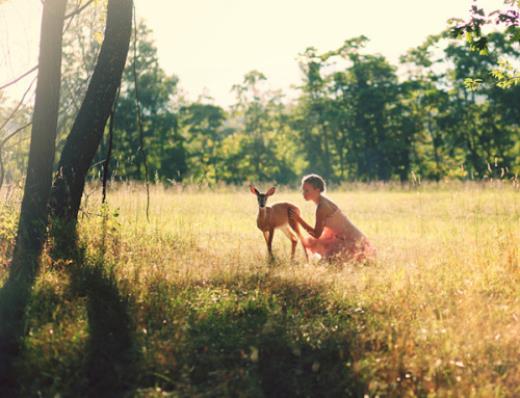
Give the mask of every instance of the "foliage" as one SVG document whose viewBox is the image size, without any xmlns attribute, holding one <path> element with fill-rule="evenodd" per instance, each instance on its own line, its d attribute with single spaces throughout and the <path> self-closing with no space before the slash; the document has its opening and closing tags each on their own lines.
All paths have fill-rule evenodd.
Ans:
<svg viewBox="0 0 520 398">
<path fill-rule="evenodd" d="M 519 25 L 520 17 L 520 2 L 517 0 L 504 0 L 504 3 L 508 8 L 501 10 L 496 10 L 486 14 L 485 10 L 475 3 L 471 8 L 471 18 L 467 21 L 459 19 L 452 19 L 451 22 L 454 26 L 451 29 L 451 36 L 460 38 L 464 37 L 470 49 L 484 55 L 488 55 L 494 49 L 490 49 L 489 33 L 483 32 L 487 25 L 494 25 L 504 27 L 504 34 L 507 40 L 513 44 L 520 45 L 520 29 Z M 514 86 L 520 83 L 520 72 L 511 63 L 510 59 L 504 57 L 500 59 L 498 67 L 491 71 L 491 75 L 495 80 L 498 87 L 506 89 Z M 467 88 L 474 90 L 478 89 L 484 80 L 479 78 L 467 77 L 465 81 Z"/>
<path fill-rule="evenodd" d="M 150 178 L 177 180 L 182 179 L 186 172 L 186 152 L 184 148 L 184 139 L 179 131 L 177 114 L 173 112 L 172 103 L 178 82 L 177 77 L 167 75 L 160 67 L 156 48 L 151 37 L 151 31 L 141 22 L 137 32 L 137 50 L 135 55 L 131 48 L 123 76 L 123 80 L 120 94 L 115 111 L 113 160 L 111 165 L 112 175 L 117 179 L 144 179 L 144 152 L 140 150 L 140 133 L 137 125 L 136 104 L 136 93 L 133 63 L 136 56 L 136 66 L 138 98 L 143 118 L 144 140 L 144 147 L 149 166 Z M 101 147 L 97 162 L 101 161 L 106 152 L 106 141 Z"/>
<path fill-rule="evenodd" d="M 416 130 L 416 122 L 410 115 L 407 104 L 403 101 L 407 86 L 399 84 L 394 68 L 382 56 L 362 54 L 361 50 L 367 41 L 364 36 L 345 41 L 343 46 L 334 51 L 319 55 L 313 49 L 309 49 L 302 55 L 301 66 L 306 76 L 299 105 L 300 109 L 297 128 L 301 131 L 302 144 L 310 165 L 326 177 L 338 181 L 349 179 L 374 180 L 388 180 L 394 177 L 407 180 L 410 169 L 411 144 Z M 325 75 L 321 70 L 337 66 L 332 73 Z M 346 66 L 339 66 L 340 62 Z"/>
<path fill-rule="evenodd" d="M 226 118 L 226 113 L 222 108 L 215 105 L 202 103 L 185 104 L 179 111 L 180 123 L 182 135 L 186 142 L 185 147 L 187 152 L 188 162 L 187 168 L 190 172 L 189 177 L 192 181 L 208 183 L 217 183 L 225 178 L 222 171 L 223 153 L 223 142 L 226 136 L 224 125 Z"/>
<path fill-rule="evenodd" d="M 179 80 L 175 75 L 169 75 L 161 68 L 152 32 L 142 21 L 138 26 L 136 66 L 140 107 L 143 113 L 144 151 L 141 147 L 136 114 L 136 98 L 133 67 L 134 53 L 130 53 L 115 114 L 114 147 L 109 169 L 111 180 L 144 180 L 144 152 L 149 163 L 149 179 L 167 183 L 242 184 L 245 180 L 294 185 L 303 173 L 317 172 L 333 183 L 348 181 L 406 181 L 412 178 L 439 180 L 448 179 L 481 179 L 499 175 L 512 177 L 520 173 L 519 89 L 514 65 L 520 54 L 514 10 L 486 16 L 475 6 L 472 20 L 453 29 L 429 36 L 422 44 L 404 54 L 399 65 L 393 65 L 381 55 L 366 52 L 367 36 L 349 38 L 338 48 L 321 53 L 310 46 L 298 58 L 302 76 L 298 97 L 288 100 L 282 92 L 270 90 L 268 77 L 259 71 L 250 71 L 233 88 L 237 101 L 227 110 L 208 97 L 189 102 L 183 96 Z M 103 26 L 103 4 L 95 3 L 71 20 L 65 32 L 64 50 L 65 58 L 59 130 L 62 134 L 67 131 L 81 101 L 99 49 L 99 35 Z M 8 182 L 19 181 L 25 171 L 27 143 L 21 135 L 12 141 L 4 156 Z M 98 179 L 107 154 L 108 140 L 107 134 L 92 165 L 90 179 Z M 459 40 L 453 39 L 453 32 L 463 33 L 471 31 L 472 46 L 486 51 L 474 51 Z M 484 27 L 494 20 L 507 28 L 502 32 L 485 32 Z M 27 120 L 31 111 L 29 106 L 17 115 L 17 123 Z M 2 105 L 0 120 L 8 114 L 9 106 Z"/>
</svg>

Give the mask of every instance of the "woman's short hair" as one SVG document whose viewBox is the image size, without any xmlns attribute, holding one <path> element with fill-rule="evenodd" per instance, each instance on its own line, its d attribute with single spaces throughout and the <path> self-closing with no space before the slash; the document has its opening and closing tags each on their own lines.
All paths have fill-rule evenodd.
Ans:
<svg viewBox="0 0 520 398">
<path fill-rule="evenodd" d="M 323 178 L 320 176 L 316 174 L 311 174 L 304 176 L 302 179 L 302 186 L 304 183 L 308 183 L 311 185 L 316 189 L 320 189 L 320 192 L 324 192 L 326 189 L 326 184 Z"/>
</svg>

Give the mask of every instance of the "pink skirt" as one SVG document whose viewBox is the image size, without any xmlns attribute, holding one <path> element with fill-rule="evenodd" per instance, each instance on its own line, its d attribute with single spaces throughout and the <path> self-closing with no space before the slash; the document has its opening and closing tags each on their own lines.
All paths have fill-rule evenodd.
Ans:
<svg viewBox="0 0 520 398">
<path fill-rule="evenodd" d="M 332 258 L 344 261 L 360 261 L 358 262 L 374 259 L 376 254 L 375 250 L 366 237 L 355 240 L 337 236 L 331 229 L 325 228 L 323 232 L 319 238 L 308 237 L 304 239 L 304 247 L 311 253 L 315 253 L 326 259 L 332 259 Z"/>
</svg>

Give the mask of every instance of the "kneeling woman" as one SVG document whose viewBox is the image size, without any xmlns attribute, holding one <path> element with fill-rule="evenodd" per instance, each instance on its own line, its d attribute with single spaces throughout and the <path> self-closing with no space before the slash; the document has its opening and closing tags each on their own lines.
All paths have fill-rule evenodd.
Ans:
<svg viewBox="0 0 520 398">
<path fill-rule="evenodd" d="M 316 223 L 314 229 L 307 223 L 296 213 L 290 211 L 290 217 L 294 220 L 301 224 L 304 229 L 312 236 L 304 240 L 304 245 L 309 252 L 318 254 L 323 258 L 328 259 L 335 258 L 345 261 L 363 261 L 375 258 L 375 251 L 367 238 L 345 215 L 336 204 L 322 194 L 325 190 L 325 182 L 322 177 L 312 174 L 302 178 L 302 188 L 304 199 L 313 201 L 317 205 L 316 212 Z"/>
</svg>

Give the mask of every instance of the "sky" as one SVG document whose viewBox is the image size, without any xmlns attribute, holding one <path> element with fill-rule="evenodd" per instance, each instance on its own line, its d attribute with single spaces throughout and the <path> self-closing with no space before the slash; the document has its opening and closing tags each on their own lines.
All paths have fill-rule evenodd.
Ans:
<svg viewBox="0 0 520 398">
<path fill-rule="evenodd" d="M 230 90 L 233 84 L 240 83 L 247 72 L 254 69 L 261 71 L 267 76 L 269 89 L 281 89 L 290 95 L 295 92 L 291 88 L 300 83 L 302 77 L 297 62 L 297 55 L 312 45 L 322 52 L 338 48 L 346 39 L 364 34 L 371 40 L 366 50 L 386 56 L 390 62 L 397 64 L 398 58 L 410 48 L 420 45 L 428 35 L 438 33 L 447 26 L 447 20 L 452 17 L 468 18 L 472 0 L 261 0 L 135 0 L 138 18 L 142 18 L 154 32 L 161 66 L 167 73 L 178 75 L 182 89 L 190 99 L 196 100 L 201 94 L 212 97 L 217 105 L 228 106 L 234 102 L 234 95 Z M 41 0 L 8 0 L 0 5 L 0 86 L 37 64 L 41 6 Z M 20 97 L 32 79 L 28 78 L 7 92 L 12 98 Z M 504 6 L 502 0 L 479 0 L 478 4 L 490 11 Z"/>
</svg>

